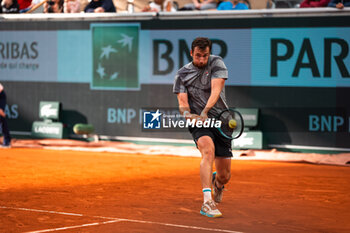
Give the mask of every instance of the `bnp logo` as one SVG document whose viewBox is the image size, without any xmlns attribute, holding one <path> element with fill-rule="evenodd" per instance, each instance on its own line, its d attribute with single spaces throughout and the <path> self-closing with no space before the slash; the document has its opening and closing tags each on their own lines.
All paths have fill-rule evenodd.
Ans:
<svg viewBox="0 0 350 233">
<path fill-rule="evenodd" d="M 139 25 L 131 24 L 124 25 L 122 24 L 95 24 L 92 25 L 93 59 L 92 81 L 91 85 L 93 89 L 111 89 L 122 90 L 139 89 L 138 64 L 138 59 L 139 29 Z"/>
</svg>

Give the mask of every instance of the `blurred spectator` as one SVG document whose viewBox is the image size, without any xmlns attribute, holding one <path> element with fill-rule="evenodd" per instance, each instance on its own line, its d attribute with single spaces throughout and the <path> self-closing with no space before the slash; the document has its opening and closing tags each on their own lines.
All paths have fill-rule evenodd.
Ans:
<svg viewBox="0 0 350 233">
<path fill-rule="evenodd" d="M 44 3 L 44 13 L 63 13 L 63 8 L 64 0 L 48 0 L 48 1 Z"/>
<path fill-rule="evenodd" d="M 19 5 L 17 1 L 18 0 L 3 0 L 1 4 L 1 9 L 2 13 L 19 13 Z"/>
<path fill-rule="evenodd" d="M 205 10 L 216 9 L 217 7 L 217 0 L 192 0 L 193 3 L 187 4 L 182 8 L 179 10 Z"/>
<path fill-rule="evenodd" d="M 32 0 L 18 0 L 19 8 L 20 10 L 28 8 L 31 4 Z"/>
<path fill-rule="evenodd" d="M 85 7 L 87 6 L 90 1 L 86 0 L 80 0 L 80 12 L 84 12 Z"/>
<path fill-rule="evenodd" d="M 158 12 L 162 11 L 171 12 L 175 12 L 176 10 L 173 5 L 173 1 L 171 0 L 156 0 L 152 1 L 141 11 L 146 12 Z"/>
<path fill-rule="evenodd" d="M 24 13 L 33 9 L 34 11 L 34 7 L 35 7 L 39 4 L 45 0 L 32 0 L 31 3 L 32 4 L 28 7 L 24 9 L 22 9 L 21 8 L 20 13 Z M 42 11 L 43 13 L 43 9 L 42 7 Z M 36 7 L 35 11 L 37 9 Z"/>
<path fill-rule="evenodd" d="M 217 10 L 248 10 L 249 8 L 246 4 L 241 2 L 238 0 L 231 0 L 229 1 L 221 2 L 217 8 Z"/>
<path fill-rule="evenodd" d="M 330 0 L 305 0 L 301 2 L 300 7 L 301 8 L 318 7 L 327 7 L 328 3 L 329 5 Z"/>
<path fill-rule="evenodd" d="M 327 5 L 330 7 L 336 7 L 338 9 L 343 9 L 345 7 L 350 7 L 350 0 L 331 0 L 331 2 Z"/>
<path fill-rule="evenodd" d="M 84 11 L 88 13 L 95 13 L 112 12 L 116 12 L 116 9 L 114 5 L 112 0 L 91 0 L 89 4 L 85 7 Z"/>
<path fill-rule="evenodd" d="M 80 0 L 64 0 L 64 13 L 77 13 L 81 12 L 80 7 Z"/>
</svg>

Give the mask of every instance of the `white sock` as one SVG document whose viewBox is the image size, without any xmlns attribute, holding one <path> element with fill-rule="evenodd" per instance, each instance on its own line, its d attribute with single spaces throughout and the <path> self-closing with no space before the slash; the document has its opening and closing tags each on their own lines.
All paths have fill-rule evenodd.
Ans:
<svg viewBox="0 0 350 233">
<path fill-rule="evenodd" d="M 211 193 L 211 189 L 209 188 L 205 188 L 202 190 L 204 199 L 203 203 L 207 202 L 207 201 L 212 199 Z"/>
</svg>

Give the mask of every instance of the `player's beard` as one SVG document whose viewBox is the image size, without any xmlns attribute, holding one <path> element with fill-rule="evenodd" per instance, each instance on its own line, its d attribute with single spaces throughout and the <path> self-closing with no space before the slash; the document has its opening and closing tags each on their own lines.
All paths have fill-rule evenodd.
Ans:
<svg viewBox="0 0 350 233">
<path fill-rule="evenodd" d="M 203 63 L 197 63 L 193 62 L 193 65 L 200 69 L 202 69 L 206 67 L 208 63 L 209 62 Z"/>
</svg>

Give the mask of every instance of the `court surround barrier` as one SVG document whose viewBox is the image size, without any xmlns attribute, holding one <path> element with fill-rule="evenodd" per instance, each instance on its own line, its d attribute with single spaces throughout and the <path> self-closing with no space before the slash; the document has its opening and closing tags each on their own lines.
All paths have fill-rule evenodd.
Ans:
<svg viewBox="0 0 350 233">
<path fill-rule="evenodd" d="M 7 48 L 19 46 L 24 56 L 30 57 L 24 62 L 14 53 L 14 59 L 0 53 L 0 81 L 7 86 L 9 126 L 12 132 L 31 133 L 32 122 L 37 118 L 38 102 L 44 99 L 53 99 L 60 102 L 79 118 L 86 117 L 86 121 L 94 125 L 97 134 L 108 137 L 134 137 L 172 139 L 190 139 L 188 132 L 182 133 L 141 132 L 141 111 L 143 107 L 162 107 L 177 108 L 176 98 L 171 92 L 171 87 L 176 70 L 189 59 L 189 43 L 196 35 L 205 35 L 215 40 L 214 52 L 226 56 L 224 60 L 232 77 L 227 80 L 226 93 L 230 107 L 260 108 L 259 116 L 262 120 L 261 130 L 264 134 L 264 147 L 296 148 L 300 147 L 350 150 L 348 143 L 350 139 L 349 79 L 346 75 L 349 68 L 349 55 L 344 53 L 349 46 L 350 9 L 319 8 L 315 9 L 271 9 L 240 11 L 201 11 L 166 13 L 50 14 L 28 14 L 20 15 L 0 14 L 0 47 Z M 121 77 L 114 71 L 108 74 L 110 78 L 120 82 L 116 85 L 102 83 L 96 71 L 99 64 L 100 54 L 93 56 L 94 52 L 101 52 L 98 39 L 111 29 L 122 30 L 125 25 L 134 27 L 139 40 L 136 54 L 133 59 L 138 59 L 138 65 L 130 67 L 120 61 L 112 63 L 126 69 L 118 74 L 137 70 L 138 76 L 134 79 L 134 83 L 128 83 L 129 77 Z M 283 51 L 277 48 L 288 49 L 295 52 L 287 59 L 283 60 Z M 331 107 L 343 110 L 341 116 L 326 111 Z M 293 115 L 293 108 L 303 109 L 301 117 Z M 270 59 L 275 51 L 275 66 L 266 64 Z M 303 61 L 313 56 L 318 59 L 311 59 L 314 63 Z M 119 38 L 121 50 L 126 41 Z M 280 107 L 289 110 L 280 115 Z M 11 70 L 6 65 L 19 65 Z M 103 32 L 95 34 L 95 29 Z M 282 127 L 286 132 L 275 128 Z M 317 124 L 317 120 L 326 124 Z"/>
</svg>

